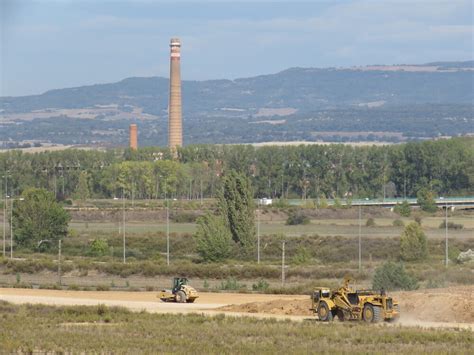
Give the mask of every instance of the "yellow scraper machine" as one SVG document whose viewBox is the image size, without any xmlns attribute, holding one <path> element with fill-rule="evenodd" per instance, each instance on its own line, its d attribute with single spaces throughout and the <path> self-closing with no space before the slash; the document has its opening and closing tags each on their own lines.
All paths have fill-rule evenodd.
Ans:
<svg viewBox="0 0 474 355">
<path fill-rule="evenodd" d="M 336 316 L 340 321 L 351 320 L 365 321 L 369 323 L 373 323 L 383 321 L 394 321 L 398 319 L 400 315 L 399 306 L 398 302 L 386 295 L 385 291 L 378 292 L 371 290 L 354 290 L 349 286 L 351 279 L 345 278 L 342 286 L 336 290 L 331 291 L 329 288 L 320 287 L 315 289 L 311 296 L 312 302 L 312 309 L 321 321 L 332 321 Z"/>
<path fill-rule="evenodd" d="M 191 303 L 192 303 L 199 297 L 197 291 L 192 286 L 188 285 L 188 279 L 184 277 L 174 277 L 171 290 L 164 289 L 160 291 L 157 297 L 161 299 L 161 301 L 166 302 Z"/>
</svg>

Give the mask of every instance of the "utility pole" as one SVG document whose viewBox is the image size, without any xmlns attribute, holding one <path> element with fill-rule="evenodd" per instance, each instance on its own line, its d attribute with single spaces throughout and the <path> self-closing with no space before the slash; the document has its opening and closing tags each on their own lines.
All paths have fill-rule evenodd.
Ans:
<svg viewBox="0 0 474 355">
<path fill-rule="evenodd" d="M 12 196 L 11 200 L 11 204 L 10 219 L 10 259 L 13 259 L 13 206 L 14 200 Z"/>
<path fill-rule="evenodd" d="M 446 210 L 445 215 L 445 266 L 448 267 L 448 205 L 446 201 L 445 210 Z"/>
<path fill-rule="evenodd" d="M 258 203 L 257 214 L 257 263 L 260 264 L 260 211 L 259 206 L 260 208 L 260 202 Z"/>
<path fill-rule="evenodd" d="M 203 188 L 202 175 L 201 173 L 200 184 L 200 203 L 202 207 L 203 204 Z"/>
<path fill-rule="evenodd" d="M 58 282 L 60 287 L 62 285 L 61 276 L 61 242 L 62 242 L 60 238 L 58 241 Z"/>
<path fill-rule="evenodd" d="M 361 206 L 359 203 L 359 226 L 358 243 L 358 248 L 359 266 L 359 273 L 360 273 L 362 269 L 361 260 Z"/>
<path fill-rule="evenodd" d="M 166 229 L 167 243 L 167 263 L 168 267 L 170 263 L 170 244 L 169 233 L 170 229 L 169 222 L 169 205 L 168 200 L 169 199 L 165 198 L 166 208 L 166 221 L 167 225 Z"/>
<path fill-rule="evenodd" d="M 5 201 L 4 205 L 3 224 L 3 256 L 5 259 L 6 255 L 6 233 L 7 213 L 7 203 L 8 189 L 8 185 L 7 174 L 5 174 Z"/>
<path fill-rule="evenodd" d="M 282 244 L 282 277 L 281 275 L 282 281 L 282 285 L 284 285 L 285 281 L 285 242 L 283 239 Z"/>
<path fill-rule="evenodd" d="M 125 203 L 124 190 L 122 187 L 122 201 L 123 219 L 123 224 L 122 228 L 123 236 L 123 263 L 126 263 L 126 244 L 125 225 Z"/>
</svg>

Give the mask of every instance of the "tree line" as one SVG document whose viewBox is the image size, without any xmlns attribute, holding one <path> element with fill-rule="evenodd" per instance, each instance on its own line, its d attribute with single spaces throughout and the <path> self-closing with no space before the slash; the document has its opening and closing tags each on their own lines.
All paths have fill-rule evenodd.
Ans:
<svg viewBox="0 0 474 355">
<path fill-rule="evenodd" d="M 178 149 L 176 158 L 167 148 L 157 147 L 142 148 L 135 151 L 126 149 L 88 150 L 73 149 L 61 151 L 34 153 L 26 153 L 16 150 L 0 153 L 1 194 L 17 196 L 29 187 L 44 188 L 54 193 L 57 199 L 76 199 L 121 197 L 147 199 L 170 197 L 192 199 L 216 197 L 226 173 L 232 170 L 249 178 L 255 197 L 288 198 L 367 198 L 416 196 L 421 189 L 427 189 L 438 195 L 451 195 L 472 194 L 474 187 L 474 138 L 455 138 L 446 140 L 416 142 L 397 145 L 357 147 L 335 144 L 325 145 L 275 146 L 255 147 L 251 145 L 191 145 Z"/>
</svg>

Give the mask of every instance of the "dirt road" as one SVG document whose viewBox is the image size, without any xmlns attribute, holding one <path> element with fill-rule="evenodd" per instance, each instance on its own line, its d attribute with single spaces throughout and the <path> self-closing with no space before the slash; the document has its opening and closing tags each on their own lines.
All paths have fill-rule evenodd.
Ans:
<svg viewBox="0 0 474 355">
<path fill-rule="evenodd" d="M 139 311 L 144 309 L 150 312 L 161 313 L 185 313 L 207 311 L 212 311 L 227 305 L 238 305 L 250 302 L 270 302 L 276 300 L 298 301 L 307 298 L 307 296 L 273 295 L 251 294 L 215 293 L 201 293 L 195 304 L 189 304 L 167 303 L 162 302 L 156 297 L 157 292 L 115 292 L 106 291 L 102 292 L 94 291 L 72 291 L 27 289 L 0 288 L 0 300 L 21 304 L 26 303 L 56 305 L 91 305 L 104 304 L 110 306 L 122 306 L 130 309 Z M 223 313 L 221 310 L 216 313 Z"/>
<path fill-rule="evenodd" d="M 219 293 L 201 293 L 195 304 L 164 303 L 156 298 L 156 292 L 108 292 L 19 289 L 0 289 L 0 300 L 16 303 L 28 303 L 58 305 L 91 305 L 104 304 L 110 306 L 123 306 L 135 311 L 145 310 L 154 313 L 198 313 L 210 315 L 221 313 L 236 316 L 249 316 L 261 318 L 285 318 L 299 321 L 314 319 L 312 313 L 309 309 L 311 304 L 308 295 L 274 295 Z M 453 288 L 394 293 L 395 297 L 400 300 L 402 315 L 399 324 L 409 326 L 434 327 L 454 327 L 474 330 L 474 286 L 466 286 Z"/>
</svg>

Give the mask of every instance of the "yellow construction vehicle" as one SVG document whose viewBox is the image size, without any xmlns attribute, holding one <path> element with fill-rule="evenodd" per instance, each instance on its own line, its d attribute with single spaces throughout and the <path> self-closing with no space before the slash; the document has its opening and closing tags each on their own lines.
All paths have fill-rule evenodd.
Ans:
<svg viewBox="0 0 474 355">
<path fill-rule="evenodd" d="M 336 316 L 340 321 L 351 320 L 363 320 L 367 322 L 372 323 L 383 321 L 393 321 L 398 319 L 400 315 L 399 306 L 398 302 L 387 296 L 384 290 L 378 292 L 371 290 L 354 290 L 349 286 L 351 279 L 345 278 L 342 286 L 336 290 L 331 291 L 329 288 L 316 288 L 311 296 L 312 302 L 312 309 L 321 321 L 332 321 Z"/>
<path fill-rule="evenodd" d="M 164 289 L 156 296 L 164 302 L 192 303 L 199 297 L 197 291 L 192 286 L 188 285 L 188 279 L 183 277 L 175 277 L 173 280 L 172 289 L 170 290 Z"/>
</svg>

